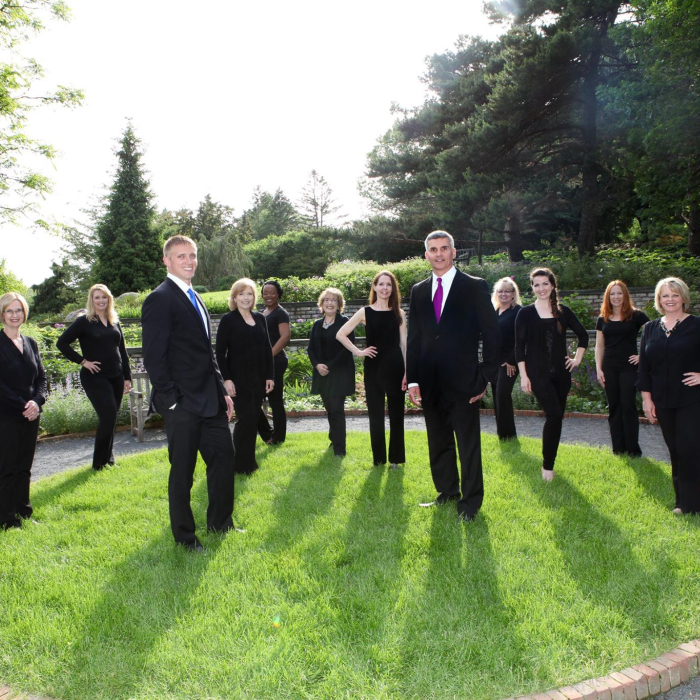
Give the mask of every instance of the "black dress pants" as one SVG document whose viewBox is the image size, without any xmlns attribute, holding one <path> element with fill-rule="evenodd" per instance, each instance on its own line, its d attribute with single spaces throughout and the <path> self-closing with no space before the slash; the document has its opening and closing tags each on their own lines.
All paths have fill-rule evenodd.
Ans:
<svg viewBox="0 0 700 700">
<path fill-rule="evenodd" d="M 561 436 L 563 418 L 565 411 L 567 397 L 571 386 L 571 376 L 567 369 L 543 379 L 531 379 L 532 390 L 545 414 L 545 422 L 543 428 L 542 446 L 543 458 L 543 469 L 553 471 Z"/>
<path fill-rule="evenodd" d="M 492 391 L 497 429 L 497 434 L 500 439 L 508 439 L 517 437 L 514 416 L 512 393 L 514 385 L 519 373 L 517 370 L 513 376 L 509 378 L 506 367 L 502 365 L 498 369 L 497 373 L 492 382 Z"/>
<path fill-rule="evenodd" d="M 700 424 L 700 401 L 683 407 L 672 409 L 656 407 L 656 412 L 662 432 L 670 453 L 672 469 L 672 477 L 675 494 L 675 505 L 685 513 L 700 514 L 700 442 L 698 435 Z"/>
<path fill-rule="evenodd" d="M 632 367 L 620 369 L 603 365 L 605 380 L 605 391 L 609 408 L 609 424 L 613 453 L 618 454 L 628 454 L 640 457 L 642 453 L 638 442 L 639 430 L 639 419 L 636 404 L 636 389 L 635 385 L 637 377 L 636 368 Z"/>
<path fill-rule="evenodd" d="M 163 416 L 165 421 L 169 456 L 171 466 L 168 487 L 171 527 L 176 543 L 192 544 L 196 541 L 194 516 L 191 509 L 190 496 L 198 451 L 202 455 L 206 468 L 207 489 L 208 493 L 207 526 L 209 530 L 223 532 L 233 527 L 232 516 L 234 501 L 234 451 L 226 413 L 222 410 L 214 417 L 201 417 L 178 406 L 172 410 L 165 410 Z"/>
<path fill-rule="evenodd" d="M 260 410 L 257 430 L 261 438 L 266 442 L 271 440 L 273 444 L 283 443 L 286 438 L 287 418 L 284 403 L 284 377 L 288 364 L 288 358 L 280 353 L 274 357 L 274 377 L 275 385 L 273 390 L 267 396 L 271 411 L 273 424 L 271 428 L 264 410 Z"/>
<path fill-rule="evenodd" d="M 324 392 L 320 394 L 323 404 L 328 416 L 329 428 L 328 438 L 332 444 L 335 456 L 344 456 L 346 453 L 346 420 L 344 410 L 344 406 L 345 396 L 339 395 L 329 395 Z"/>
<path fill-rule="evenodd" d="M 236 474 L 251 474 L 258 469 L 255 452 L 259 418 L 262 410 L 262 404 L 264 396 L 264 385 L 257 388 L 237 388 L 237 392 L 233 400 L 236 417 L 233 433 L 233 443 L 235 451 L 234 470 Z"/>
<path fill-rule="evenodd" d="M 124 382 L 123 376 L 107 377 L 99 373 L 92 374 L 88 370 L 83 368 L 80 372 L 81 383 L 86 394 L 97 414 L 99 421 L 98 428 L 96 433 L 92 467 L 96 470 L 102 469 L 105 465 L 114 463 L 113 448 L 114 435 L 118 413 L 123 398 Z"/>
<path fill-rule="evenodd" d="M 367 374 L 367 365 L 365 365 L 365 393 L 369 419 L 370 437 L 374 465 L 386 464 L 387 458 L 385 427 L 385 395 L 387 399 L 390 427 L 389 452 L 389 462 L 393 464 L 405 464 L 404 418 L 405 392 L 401 390 L 401 379 L 397 382 L 385 383 L 377 374 Z"/>
<path fill-rule="evenodd" d="M 29 496 L 31 472 L 39 429 L 39 420 L 29 421 L 21 415 L 17 417 L 0 417 L 0 529 L 21 526 L 20 518 L 30 518 L 33 512 Z"/>
<path fill-rule="evenodd" d="M 479 401 L 470 404 L 468 398 L 454 401 L 450 401 L 438 395 L 422 402 L 427 431 L 431 471 L 435 487 L 439 494 L 449 497 L 460 497 L 457 504 L 458 514 L 476 515 L 482 504 L 484 492 L 481 455 Z M 457 463 L 457 448 L 461 465 L 461 485 Z"/>
</svg>

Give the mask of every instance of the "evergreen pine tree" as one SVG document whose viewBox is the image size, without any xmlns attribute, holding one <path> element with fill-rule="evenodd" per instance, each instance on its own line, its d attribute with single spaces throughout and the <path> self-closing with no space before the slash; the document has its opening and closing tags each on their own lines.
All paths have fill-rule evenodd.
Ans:
<svg viewBox="0 0 700 700">
<path fill-rule="evenodd" d="M 130 123 L 128 124 L 117 152 L 118 163 L 115 180 L 110 189 L 105 212 L 98 222 L 97 229 L 98 246 L 96 263 L 93 273 L 93 281 L 106 284 L 115 296 L 130 291 L 139 291 L 151 288 L 160 282 L 164 275 L 162 263 L 162 245 L 158 229 L 154 222 L 155 211 L 152 205 L 152 195 L 141 164 L 142 153 L 139 149 L 140 141 L 136 136 Z"/>
</svg>

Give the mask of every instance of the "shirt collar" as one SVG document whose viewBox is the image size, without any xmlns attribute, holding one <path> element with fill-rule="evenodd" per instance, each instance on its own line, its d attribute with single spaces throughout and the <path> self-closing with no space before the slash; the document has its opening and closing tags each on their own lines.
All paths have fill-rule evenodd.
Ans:
<svg viewBox="0 0 700 700">
<path fill-rule="evenodd" d="M 441 278 L 443 281 L 443 286 L 447 284 L 451 284 L 452 280 L 456 274 L 456 268 L 453 264 L 451 267 Z M 433 272 L 432 276 L 433 278 L 433 284 L 437 284 L 438 276 Z"/>
<path fill-rule="evenodd" d="M 167 277 L 173 281 L 184 293 L 188 294 L 188 290 L 192 288 L 191 286 L 175 276 L 171 273 L 167 273 Z"/>
</svg>

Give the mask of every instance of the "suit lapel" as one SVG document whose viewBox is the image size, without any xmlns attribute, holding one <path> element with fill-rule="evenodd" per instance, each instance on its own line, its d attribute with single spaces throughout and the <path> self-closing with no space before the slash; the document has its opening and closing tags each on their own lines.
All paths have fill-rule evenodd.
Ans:
<svg viewBox="0 0 700 700">
<path fill-rule="evenodd" d="M 432 295 L 432 274 L 423 284 L 424 288 L 423 297 L 426 309 L 425 314 L 428 328 L 433 329 L 437 328 L 437 323 L 434 310 Z"/>
<path fill-rule="evenodd" d="M 447 312 L 452 310 L 452 307 L 458 303 L 458 297 L 460 293 L 463 279 L 462 274 L 458 269 L 450 287 L 450 291 L 445 300 L 441 317 L 441 321 Z"/>
<path fill-rule="evenodd" d="M 185 306 L 190 317 L 190 318 L 194 320 L 203 334 L 205 331 L 200 314 L 194 306 L 186 293 L 182 291 L 183 290 L 168 277 L 167 279 L 177 298 L 181 304 Z M 205 310 L 207 325 L 209 332 L 209 338 L 211 334 L 211 329 L 208 314 Z M 197 298 L 201 304 L 200 296 L 195 292 L 196 299 Z"/>
</svg>

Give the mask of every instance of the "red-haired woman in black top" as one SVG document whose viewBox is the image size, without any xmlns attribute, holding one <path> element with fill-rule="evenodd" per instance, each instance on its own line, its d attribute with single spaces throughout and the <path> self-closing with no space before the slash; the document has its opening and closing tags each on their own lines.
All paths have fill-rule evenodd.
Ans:
<svg viewBox="0 0 700 700">
<path fill-rule="evenodd" d="M 644 313 L 633 306 L 628 287 L 621 280 L 614 280 L 607 285 L 596 327 L 596 344 L 595 353 L 598 382 L 604 387 L 609 407 L 609 424 L 613 453 L 641 457 L 642 453 L 638 441 L 639 423 L 636 405 L 636 388 L 638 356 L 637 339 L 640 328 L 650 320 Z"/>
</svg>

